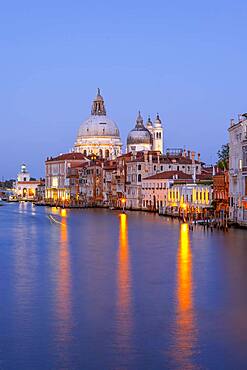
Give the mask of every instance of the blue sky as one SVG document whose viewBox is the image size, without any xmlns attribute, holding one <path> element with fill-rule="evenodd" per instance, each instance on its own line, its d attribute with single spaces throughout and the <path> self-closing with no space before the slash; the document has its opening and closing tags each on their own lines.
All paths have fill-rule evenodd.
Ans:
<svg viewBox="0 0 247 370">
<path fill-rule="evenodd" d="M 165 147 L 184 147 L 201 152 L 202 159 L 210 163 L 215 160 L 218 148 L 228 140 L 227 131 L 230 119 L 247 110 L 246 87 L 247 32 L 246 27 L 247 1 L 208 0 L 204 1 L 121 1 L 44 1 L 21 1 L 2 2 L 0 12 L 0 44 L 1 50 L 0 67 L 0 129 L 0 176 L 6 178 L 15 177 L 21 163 L 25 162 L 34 176 L 44 176 L 44 161 L 47 156 L 59 154 L 72 148 L 81 121 L 88 117 L 97 86 L 101 88 L 109 116 L 117 122 L 124 143 L 128 132 L 133 127 L 139 108 L 145 119 L 149 113 L 153 118 L 158 111 L 165 126 Z"/>
</svg>

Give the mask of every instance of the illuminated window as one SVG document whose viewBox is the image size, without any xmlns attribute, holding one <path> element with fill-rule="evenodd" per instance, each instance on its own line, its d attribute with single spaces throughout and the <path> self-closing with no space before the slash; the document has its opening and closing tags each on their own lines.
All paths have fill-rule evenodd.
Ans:
<svg viewBox="0 0 247 370">
<path fill-rule="evenodd" d="M 56 177 L 52 177 L 52 186 L 53 188 L 57 188 L 58 186 L 58 178 Z"/>
</svg>

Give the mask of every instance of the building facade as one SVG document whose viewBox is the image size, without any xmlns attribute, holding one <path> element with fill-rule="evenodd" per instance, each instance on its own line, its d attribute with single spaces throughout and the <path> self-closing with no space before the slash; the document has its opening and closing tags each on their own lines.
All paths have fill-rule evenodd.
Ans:
<svg viewBox="0 0 247 370">
<path fill-rule="evenodd" d="M 228 215 L 229 209 L 229 175 L 228 170 L 223 171 L 217 168 L 216 167 L 216 172 L 214 169 L 213 178 L 213 196 L 214 206 L 217 212 L 218 211 L 223 211 L 227 213 Z"/>
<path fill-rule="evenodd" d="M 32 200 L 36 199 L 37 195 L 38 186 L 42 184 L 40 180 L 33 180 L 30 175 L 25 164 L 22 164 L 20 173 L 17 176 L 17 180 L 15 186 L 15 194 L 18 199 L 27 200 Z"/>
<path fill-rule="evenodd" d="M 247 226 L 247 114 L 242 114 L 244 115 L 240 115 L 238 120 L 235 124 L 234 120 L 231 120 L 231 124 L 229 130 L 228 128 L 229 134 L 229 217 L 231 221 L 236 223 L 242 226 Z"/>
<path fill-rule="evenodd" d="M 132 152 L 130 157 L 126 163 L 126 208 L 131 209 L 141 209 L 142 207 L 143 196 L 142 191 L 142 180 L 147 177 L 166 171 L 180 171 L 190 176 L 194 175 L 197 176 L 202 174 L 202 164 L 200 161 L 200 154 L 198 160 L 195 159 L 195 153 L 188 151 L 188 152 L 181 150 L 170 150 L 166 155 L 161 155 L 159 151 L 150 151 Z"/>
<path fill-rule="evenodd" d="M 47 159 L 45 163 L 46 171 L 45 184 L 46 188 L 45 193 L 45 198 L 47 202 L 54 203 L 68 202 L 70 199 L 70 184 L 69 173 L 70 168 L 76 165 L 80 165 L 89 160 L 81 153 L 65 153 L 67 154 L 62 154 L 56 157 L 51 157 Z"/>
</svg>

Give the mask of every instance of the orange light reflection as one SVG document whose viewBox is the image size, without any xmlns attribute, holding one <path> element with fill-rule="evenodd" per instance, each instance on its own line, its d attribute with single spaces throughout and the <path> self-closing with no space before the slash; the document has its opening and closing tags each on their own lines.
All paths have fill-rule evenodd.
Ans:
<svg viewBox="0 0 247 370">
<path fill-rule="evenodd" d="M 125 213 L 120 214 L 119 243 L 118 268 L 118 289 L 117 312 L 117 334 L 119 347 L 123 350 L 129 351 L 131 349 L 131 345 L 130 340 L 132 328 L 131 301 L 131 280 L 129 258 L 128 231 L 128 219 Z"/>
<path fill-rule="evenodd" d="M 190 245 L 190 238 L 188 224 L 182 224 L 180 227 L 180 237 L 178 254 L 177 259 L 177 309 L 176 314 L 175 337 L 175 344 L 172 355 L 178 367 L 184 370 L 192 370 L 197 368 L 194 362 L 194 356 L 196 351 L 197 337 L 197 330 L 193 302 L 193 287 L 192 264 L 192 257 Z"/>
<path fill-rule="evenodd" d="M 65 342 L 71 329 L 71 299 L 70 295 L 71 289 L 71 279 L 70 266 L 69 255 L 67 221 L 65 217 L 62 224 L 60 224 L 60 248 L 58 258 L 58 270 L 57 277 L 58 281 L 57 288 L 57 295 L 56 299 L 57 303 L 57 309 L 56 311 L 58 323 L 58 333 L 57 331 L 59 341 Z"/>
</svg>

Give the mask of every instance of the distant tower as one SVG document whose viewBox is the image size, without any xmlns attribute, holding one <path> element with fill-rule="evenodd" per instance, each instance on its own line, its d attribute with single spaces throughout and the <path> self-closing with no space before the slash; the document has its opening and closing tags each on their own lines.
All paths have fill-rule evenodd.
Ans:
<svg viewBox="0 0 247 370">
<path fill-rule="evenodd" d="M 25 164 L 22 164 L 21 167 L 21 171 L 17 176 L 17 181 L 30 181 L 30 174 L 27 170 L 27 168 Z"/>
<path fill-rule="evenodd" d="M 149 129 L 152 133 L 153 139 L 153 145 L 152 149 L 155 151 L 161 151 L 159 152 L 163 153 L 163 130 L 162 123 L 160 119 L 159 115 L 158 113 L 152 127 L 152 131 Z"/>
</svg>

